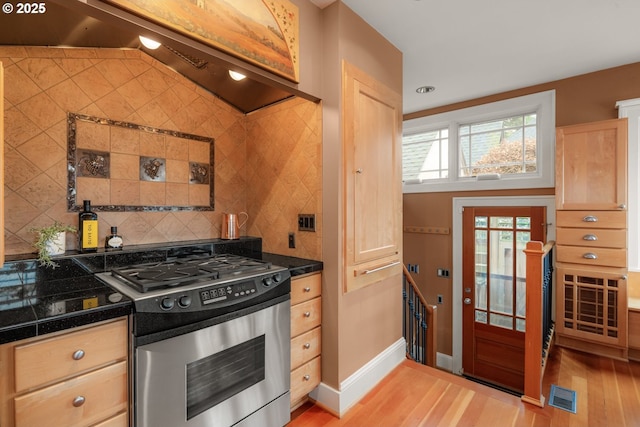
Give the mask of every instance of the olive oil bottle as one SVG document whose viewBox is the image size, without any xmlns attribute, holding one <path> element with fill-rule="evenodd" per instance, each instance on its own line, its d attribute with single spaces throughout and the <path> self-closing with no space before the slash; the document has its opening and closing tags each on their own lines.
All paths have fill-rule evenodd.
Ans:
<svg viewBox="0 0 640 427">
<path fill-rule="evenodd" d="M 91 211 L 91 204 L 90 200 L 84 200 L 84 210 L 79 213 L 79 225 L 78 229 L 79 237 L 79 252 L 93 252 L 97 251 L 98 245 L 98 215 L 94 212 Z"/>
</svg>

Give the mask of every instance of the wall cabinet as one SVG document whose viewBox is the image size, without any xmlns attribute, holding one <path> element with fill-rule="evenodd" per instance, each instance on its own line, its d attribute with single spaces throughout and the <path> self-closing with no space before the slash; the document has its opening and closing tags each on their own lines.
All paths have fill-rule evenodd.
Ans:
<svg viewBox="0 0 640 427">
<path fill-rule="evenodd" d="M 350 291 L 401 273 L 402 204 L 401 171 L 401 144 L 402 110 L 401 96 L 351 64 L 343 61 L 343 130 L 345 201 L 344 235 L 346 240 L 345 267 L 345 291 Z"/>
<path fill-rule="evenodd" d="M 619 359 L 628 359 L 627 240 L 627 214 L 626 210 L 627 186 L 627 119 L 618 119 L 558 128 L 556 136 L 556 209 L 557 229 L 556 344 Z"/>
<path fill-rule="evenodd" d="M 627 119 L 614 119 L 604 121 L 558 128 L 556 134 L 556 210 L 625 210 L 627 202 Z"/>
<path fill-rule="evenodd" d="M 293 278 L 291 288 L 291 410 L 295 409 L 308 399 L 308 394 L 320 383 L 321 377 L 321 273 L 316 273 Z"/>
<path fill-rule="evenodd" d="M 116 320 L 54 334 L 3 345 L 0 349 L 0 370 L 2 377 L 0 388 L 0 401 L 1 407 L 0 424 L 4 427 L 30 427 L 50 425 L 53 419 L 57 425 L 85 427 L 92 426 L 128 427 L 128 330 L 126 317 Z"/>
</svg>

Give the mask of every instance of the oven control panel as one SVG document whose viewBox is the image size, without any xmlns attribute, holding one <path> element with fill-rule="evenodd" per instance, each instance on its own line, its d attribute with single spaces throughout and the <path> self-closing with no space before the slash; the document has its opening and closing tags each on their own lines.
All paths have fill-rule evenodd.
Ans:
<svg viewBox="0 0 640 427">
<path fill-rule="evenodd" d="M 241 283 L 231 284 L 224 286 L 215 287 L 208 289 L 201 290 L 199 291 L 201 303 L 205 305 L 218 302 L 247 297 L 257 292 L 256 284 L 253 281 Z"/>
<path fill-rule="evenodd" d="M 193 312 L 218 308 L 233 305 L 269 293 L 291 277 L 289 272 L 284 270 L 242 279 L 238 279 L 217 284 L 203 285 L 196 288 L 177 290 L 173 292 L 136 301 L 137 311 L 165 313 Z"/>
</svg>

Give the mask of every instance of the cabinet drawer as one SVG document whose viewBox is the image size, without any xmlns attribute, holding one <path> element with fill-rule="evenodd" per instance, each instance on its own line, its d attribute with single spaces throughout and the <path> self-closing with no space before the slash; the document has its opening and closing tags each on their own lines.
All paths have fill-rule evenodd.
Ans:
<svg viewBox="0 0 640 427">
<path fill-rule="evenodd" d="M 557 227 L 599 228 L 623 229 L 627 229 L 626 211 L 557 211 L 556 214 Z"/>
<path fill-rule="evenodd" d="M 70 333 L 21 345 L 15 348 L 15 386 L 17 392 L 70 376 L 127 357 L 127 323 L 125 318 L 120 320 Z"/>
<path fill-rule="evenodd" d="M 627 253 L 626 249 L 596 248 L 592 248 L 582 247 L 557 245 L 557 262 L 566 263 L 573 263 L 598 266 L 626 267 L 627 259 Z"/>
<path fill-rule="evenodd" d="M 557 235 L 556 242 L 559 245 L 590 247 L 618 248 L 622 249 L 626 249 L 626 230 L 622 229 L 596 229 L 574 228 L 565 228 L 559 227 L 556 231 Z"/>
<path fill-rule="evenodd" d="M 319 297 L 296 305 L 291 308 L 291 336 L 294 337 L 299 335 L 304 332 L 312 329 L 321 324 L 321 299 Z"/>
<path fill-rule="evenodd" d="M 291 367 L 295 368 L 307 362 L 321 353 L 321 327 L 317 327 L 310 331 L 302 334 L 296 337 L 291 340 Z"/>
<path fill-rule="evenodd" d="M 321 295 L 321 274 L 314 274 L 312 275 L 306 276 L 299 278 L 292 279 L 291 284 L 291 304 L 294 305 Z"/>
<path fill-rule="evenodd" d="M 316 357 L 316 358 L 296 369 L 291 372 L 291 389 L 290 393 L 291 399 L 291 405 L 293 405 L 310 392 L 320 383 L 321 377 L 321 357 Z"/>
<path fill-rule="evenodd" d="M 91 427 L 129 427 L 128 420 L 128 416 L 127 412 L 124 412 Z"/>
<path fill-rule="evenodd" d="M 127 368 L 125 361 L 118 363 L 36 391 L 14 398 L 16 427 L 46 426 L 51 425 L 54 419 L 56 425 L 68 427 L 83 426 L 88 426 L 107 419 L 121 411 L 125 411 L 127 406 Z M 84 403 L 74 406 L 74 401 L 84 397 Z"/>
</svg>

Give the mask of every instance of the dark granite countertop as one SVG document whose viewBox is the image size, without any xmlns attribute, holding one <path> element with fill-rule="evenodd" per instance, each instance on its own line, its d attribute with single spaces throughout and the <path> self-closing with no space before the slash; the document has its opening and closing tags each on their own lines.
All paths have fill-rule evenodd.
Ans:
<svg viewBox="0 0 640 427">
<path fill-rule="evenodd" d="M 219 239 L 179 242 L 174 244 L 130 246 L 121 251 L 107 252 L 103 250 L 90 254 L 81 254 L 72 251 L 54 258 L 58 265 L 56 269 L 41 267 L 31 254 L 9 257 L 0 271 L 0 344 L 20 340 L 131 314 L 132 300 L 116 291 L 94 276 L 117 266 L 124 266 L 142 262 L 158 261 L 192 251 L 208 251 L 212 253 L 231 253 L 265 260 L 282 267 L 287 267 L 294 276 L 323 270 L 323 262 L 262 252 L 260 238 L 244 237 L 233 241 Z"/>
<path fill-rule="evenodd" d="M 53 269 L 40 267 L 35 260 L 7 262 L 0 271 L 0 344 L 32 337 L 127 315 L 131 312 L 131 301 L 126 297 L 118 293 L 96 278 L 73 259 L 58 260 L 59 268 Z"/>
<path fill-rule="evenodd" d="M 268 261 L 275 265 L 288 268 L 293 277 L 304 274 L 320 271 L 323 269 L 323 263 L 319 261 L 293 257 L 269 253 L 262 253 L 261 258 L 263 260 Z"/>
</svg>

